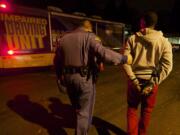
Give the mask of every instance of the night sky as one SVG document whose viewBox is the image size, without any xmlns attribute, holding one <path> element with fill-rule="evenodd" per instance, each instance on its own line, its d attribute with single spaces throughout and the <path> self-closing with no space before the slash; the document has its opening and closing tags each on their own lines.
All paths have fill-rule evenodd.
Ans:
<svg viewBox="0 0 180 135">
<path fill-rule="evenodd" d="M 165 32 L 172 33 L 180 33 L 180 28 L 179 24 L 180 24 L 179 17 L 180 19 L 180 8 L 180 0 L 9 0 L 16 4 L 18 4 L 42 8 L 46 8 L 48 6 L 46 5 L 51 5 L 60 7 L 65 13 L 79 12 L 83 12 L 87 14 L 89 16 L 94 15 L 98 15 L 105 19 L 126 23 L 132 25 L 135 32 L 137 30 L 136 27 L 138 17 L 145 11 L 148 10 L 154 10 L 158 13 L 159 17 L 159 21 L 158 24 L 157 29 L 160 29 Z"/>
</svg>

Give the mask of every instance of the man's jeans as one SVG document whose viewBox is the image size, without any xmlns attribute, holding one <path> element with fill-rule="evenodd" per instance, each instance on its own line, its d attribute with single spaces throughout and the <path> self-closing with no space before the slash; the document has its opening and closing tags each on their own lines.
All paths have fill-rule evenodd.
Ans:
<svg viewBox="0 0 180 135">
<path fill-rule="evenodd" d="M 146 135 L 148 126 L 150 121 L 151 114 L 154 107 L 156 101 L 156 97 L 158 89 L 158 85 L 157 85 L 153 88 L 153 92 L 148 96 L 143 96 L 135 89 L 130 81 L 128 83 L 127 99 L 128 103 L 127 116 L 127 128 L 128 135 Z M 140 116 L 136 113 L 138 112 L 138 107 L 141 103 L 141 111 L 140 118 L 137 117 Z"/>
</svg>

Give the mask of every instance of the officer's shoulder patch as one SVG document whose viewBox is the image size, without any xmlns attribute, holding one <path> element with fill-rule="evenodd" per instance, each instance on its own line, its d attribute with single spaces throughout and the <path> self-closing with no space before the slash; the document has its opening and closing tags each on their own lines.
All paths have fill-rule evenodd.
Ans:
<svg viewBox="0 0 180 135">
<path fill-rule="evenodd" d="M 97 41 L 101 42 L 101 41 L 100 37 L 96 36 L 95 39 Z"/>
</svg>

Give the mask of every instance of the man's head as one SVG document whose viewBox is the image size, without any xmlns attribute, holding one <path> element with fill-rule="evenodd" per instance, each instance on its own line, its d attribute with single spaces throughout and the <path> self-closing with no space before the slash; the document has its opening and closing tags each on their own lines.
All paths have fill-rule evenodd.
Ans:
<svg viewBox="0 0 180 135">
<path fill-rule="evenodd" d="M 81 26 L 85 31 L 92 32 L 92 28 L 93 30 L 92 26 L 91 21 L 86 19 L 82 19 L 84 20 L 81 20 L 80 24 L 80 28 Z"/>
<path fill-rule="evenodd" d="M 83 21 L 82 19 L 80 26 L 84 28 L 85 31 L 92 32 L 92 25 L 90 21 L 86 19 L 84 19 Z"/>
<path fill-rule="evenodd" d="M 158 19 L 158 17 L 156 13 L 152 11 L 149 11 L 145 13 L 142 17 L 140 21 L 140 27 L 142 28 L 146 28 L 146 27 L 150 28 L 154 28 L 156 26 Z"/>
</svg>

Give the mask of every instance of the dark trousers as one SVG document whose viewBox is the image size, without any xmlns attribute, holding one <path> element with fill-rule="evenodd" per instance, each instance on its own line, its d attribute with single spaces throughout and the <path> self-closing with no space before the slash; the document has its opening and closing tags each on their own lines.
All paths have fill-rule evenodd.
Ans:
<svg viewBox="0 0 180 135">
<path fill-rule="evenodd" d="M 87 80 L 87 78 L 85 77 L 81 77 L 81 75 L 79 74 L 74 74 L 72 75 L 67 75 L 66 77 L 66 81 L 67 89 L 70 100 L 72 104 L 75 109 L 76 117 L 76 124 L 75 135 L 87 135 L 89 127 L 90 127 L 92 121 L 93 111 L 95 100 L 95 83 L 94 85 L 91 78 Z"/>
<path fill-rule="evenodd" d="M 140 93 L 135 89 L 130 81 L 128 83 L 127 100 L 128 104 L 127 117 L 127 127 L 128 135 L 145 135 L 147 134 L 147 130 L 150 120 L 152 111 L 154 107 L 156 100 L 156 99 L 158 88 L 157 84 L 153 89 L 153 92 L 148 96 L 144 96 L 140 95 Z M 138 113 L 137 115 L 138 107 L 141 103 L 141 110 L 140 118 L 138 118 Z"/>
</svg>

